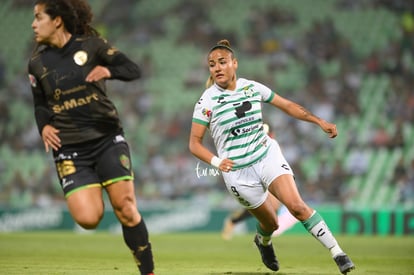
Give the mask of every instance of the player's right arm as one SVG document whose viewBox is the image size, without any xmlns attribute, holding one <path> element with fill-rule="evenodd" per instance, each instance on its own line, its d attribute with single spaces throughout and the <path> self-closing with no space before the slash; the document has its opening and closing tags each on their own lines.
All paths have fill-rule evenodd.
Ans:
<svg viewBox="0 0 414 275">
<path fill-rule="evenodd" d="M 207 127 L 204 125 L 196 122 L 192 122 L 191 133 L 190 131 L 189 148 L 190 152 L 195 156 L 201 160 L 214 166 L 224 172 L 230 171 L 233 166 L 233 161 L 229 159 L 220 159 L 216 156 L 208 149 L 203 145 L 203 140 Z M 217 164 L 216 162 L 217 160 L 220 160 Z"/>
<path fill-rule="evenodd" d="M 192 154 L 201 160 L 207 163 L 210 163 L 212 158 L 214 157 L 214 154 L 207 149 L 203 144 L 203 140 L 207 127 L 204 125 L 194 122 L 192 122 L 192 124 L 189 141 L 189 149 Z"/>
<path fill-rule="evenodd" d="M 49 146 L 56 150 L 61 146 L 59 137 L 58 136 L 59 130 L 55 128 L 50 124 L 53 116 L 53 113 L 49 110 L 46 97 L 41 87 L 41 84 L 38 80 L 36 69 L 36 64 L 32 61 L 29 65 L 28 72 L 29 70 L 29 78 L 33 97 L 34 107 L 34 113 L 37 126 L 45 147 L 46 152 L 50 151 L 49 150 Z"/>
</svg>

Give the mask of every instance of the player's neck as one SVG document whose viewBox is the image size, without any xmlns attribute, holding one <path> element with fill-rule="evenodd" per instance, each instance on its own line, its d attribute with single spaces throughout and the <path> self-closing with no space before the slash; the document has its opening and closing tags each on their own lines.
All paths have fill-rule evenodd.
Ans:
<svg viewBox="0 0 414 275">
<path fill-rule="evenodd" d="M 53 39 L 51 43 L 50 43 L 52 47 L 61 48 L 63 48 L 68 42 L 71 39 L 72 35 L 71 33 L 64 31 L 63 32 L 57 33 L 55 37 L 55 39 Z"/>
</svg>

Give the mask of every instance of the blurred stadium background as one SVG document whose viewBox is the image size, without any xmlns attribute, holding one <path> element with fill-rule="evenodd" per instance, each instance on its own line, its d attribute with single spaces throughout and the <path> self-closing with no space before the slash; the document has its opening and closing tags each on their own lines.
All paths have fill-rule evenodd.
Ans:
<svg viewBox="0 0 414 275">
<path fill-rule="evenodd" d="M 182 215 L 191 215 L 187 229 L 191 227 L 191 222 L 203 224 L 208 218 L 216 229 L 221 228 L 223 213 L 237 206 L 224 189 L 222 181 L 207 165 L 198 161 L 188 152 L 187 145 L 193 107 L 202 92 L 208 72 L 205 62 L 206 51 L 219 40 L 227 37 L 233 44 L 240 64 L 238 76 L 261 81 L 282 95 L 302 104 L 316 114 L 338 124 L 339 136 L 331 141 L 315 126 L 293 120 L 277 110 L 265 107 L 265 117 L 295 171 L 297 182 L 305 200 L 315 207 L 338 210 L 342 214 L 370 212 L 362 217 L 374 225 L 374 213 L 385 213 L 380 223 L 404 223 L 411 234 L 414 230 L 414 0 L 261 0 L 249 1 L 227 0 L 223 1 L 169 0 L 89 0 L 95 14 L 94 26 L 114 45 L 126 53 L 142 67 L 145 77 L 129 84 L 117 81 L 108 82 L 110 94 L 120 111 L 132 150 L 136 177 L 136 190 L 140 209 L 148 212 L 152 230 L 170 220 L 183 222 Z M 31 91 L 27 76 L 27 62 L 33 47 L 31 26 L 32 18 L 32 0 L 3 0 L 0 11 L 0 231 L 43 228 L 35 223 L 18 226 L 12 222 L 18 218 L 13 214 L 35 210 L 47 211 L 66 208 L 57 180 L 51 156 L 45 154 L 34 122 Z M 156 210 L 175 211 L 173 215 L 150 219 Z M 216 219 L 210 215 L 215 211 L 222 213 Z M 168 230 L 182 230 L 182 224 Z M 211 214 L 205 214 L 202 209 L 209 209 Z"/>
</svg>

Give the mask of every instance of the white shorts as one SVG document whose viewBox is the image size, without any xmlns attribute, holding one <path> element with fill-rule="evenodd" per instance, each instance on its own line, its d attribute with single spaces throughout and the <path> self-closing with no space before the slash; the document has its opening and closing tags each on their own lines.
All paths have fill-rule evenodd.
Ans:
<svg viewBox="0 0 414 275">
<path fill-rule="evenodd" d="M 266 200 L 268 193 L 268 188 L 274 179 L 283 174 L 289 174 L 293 175 L 292 169 L 284 157 L 276 140 L 268 138 L 268 144 L 269 148 L 268 153 L 263 159 L 248 167 L 226 173 L 222 173 L 227 189 L 241 205 L 248 209 L 254 209 L 258 207 Z"/>
</svg>

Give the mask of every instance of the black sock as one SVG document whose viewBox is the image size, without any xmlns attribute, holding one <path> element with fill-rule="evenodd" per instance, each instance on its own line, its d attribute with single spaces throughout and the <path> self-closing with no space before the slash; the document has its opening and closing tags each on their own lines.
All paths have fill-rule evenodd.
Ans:
<svg viewBox="0 0 414 275">
<path fill-rule="evenodd" d="M 126 244 L 130 249 L 133 255 L 141 274 L 148 274 L 153 272 L 154 266 L 151 245 L 149 242 L 148 233 L 145 223 L 143 219 L 141 219 L 141 222 L 135 226 L 129 227 L 122 225 L 123 236 Z"/>
</svg>

